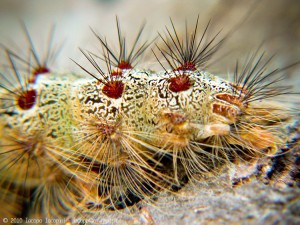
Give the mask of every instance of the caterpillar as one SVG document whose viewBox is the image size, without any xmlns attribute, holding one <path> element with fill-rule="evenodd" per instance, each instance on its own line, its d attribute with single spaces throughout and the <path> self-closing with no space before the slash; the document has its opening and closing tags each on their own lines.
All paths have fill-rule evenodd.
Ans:
<svg viewBox="0 0 300 225">
<path fill-rule="evenodd" d="M 186 185 L 201 182 L 205 176 L 218 177 L 224 168 L 241 164 L 250 164 L 266 157 L 281 157 L 283 147 L 289 140 L 288 126 L 298 112 L 277 101 L 278 97 L 295 96 L 290 86 L 284 84 L 285 72 L 297 62 L 278 69 L 269 69 L 273 56 L 269 57 L 259 49 L 250 55 L 244 64 L 237 62 L 231 82 L 206 71 L 206 66 L 225 41 L 218 32 L 210 37 L 209 33 L 210 23 L 200 33 L 198 25 L 199 16 L 191 29 L 187 24 L 185 33 L 179 34 L 173 21 L 166 27 L 165 34 L 159 33 L 159 40 L 141 41 L 145 24 L 138 30 L 133 45 L 128 48 L 126 39 L 121 30 L 120 22 L 117 17 L 117 26 L 119 51 L 115 52 L 107 40 L 92 30 L 102 50 L 102 55 L 86 50 L 79 49 L 87 61 L 84 65 L 72 59 L 83 73 L 58 73 L 52 70 L 48 63 L 50 58 L 56 54 L 58 50 L 51 51 L 52 38 L 50 38 L 45 60 L 40 60 L 27 28 L 23 25 L 29 46 L 28 56 L 23 56 L 4 45 L 3 50 L 7 56 L 8 68 L 1 72 L 0 93 L 0 118 L 1 122 L 0 145 L 1 205 L 10 205 L 0 210 L 0 217 L 17 217 L 41 219 L 44 223 L 67 224 L 97 223 L 93 216 L 103 212 L 108 214 L 112 211 L 123 212 L 142 202 L 155 205 L 155 195 L 161 192 L 175 192 Z M 151 49 L 163 71 L 158 71 L 137 68 L 140 56 Z"/>
</svg>

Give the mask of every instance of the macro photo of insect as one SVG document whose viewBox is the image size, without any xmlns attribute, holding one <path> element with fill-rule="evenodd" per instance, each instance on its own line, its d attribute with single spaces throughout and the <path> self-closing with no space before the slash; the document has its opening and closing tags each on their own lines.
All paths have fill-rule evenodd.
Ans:
<svg viewBox="0 0 300 225">
<path fill-rule="evenodd" d="M 14 1 L 0 0 L 0 224 L 62 224 L 66 225 L 125 224 L 163 225 L 168 224 L 207 224 L 300 225 L 300 220 L 300 43 L 300 2 L 296 0 L 252 0 L 248 1 L 230 0 L 94 0 Z"/>
</svg>

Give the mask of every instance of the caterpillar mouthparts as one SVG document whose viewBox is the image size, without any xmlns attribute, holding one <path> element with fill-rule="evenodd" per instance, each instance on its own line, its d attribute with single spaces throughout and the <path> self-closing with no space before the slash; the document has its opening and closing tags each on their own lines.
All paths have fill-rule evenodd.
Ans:
<svg viewBox="0 0 300 225">
<path fill-rule="evenodd" d="M 48 62 L 55 53 L 51 53 L 52 39 L 52 31 L 45 60 L 40 60 L 28 31 L 24 24 L 24 28 L 29 44 L 28 57 L 24 57 L 4 46 L 10 69 L 1 73 L 0 90 L 0 124 L 1 128 L 0 141 L 0 201 L 2 205 L 12 204 L 12 207 L 0 209 L 0 217 L 17 217 L 21 215 L 33 218 L 64 218 L 66 223 L 75 223 L 76 218 L 83 217 L 87 222 L 90 214 L 128 209 L 141 201 L 154 203 L 154 196 L 161 191 L 174 192 L 188 183 L 203 182 L 203 177 L 208 176 L 218 177 L 223 168 L 236 164 L 251 164 L 267 157 L 277 157 L 289 138 L 286 127 L 293 122 L 292 117 L 298 114 L 286 105 L 276 101 L 276 97 L 294 95 L 289 86 L 284 84 L 284 71 L 294 64 L 281 69 L 269 69 L 272 57 L 267 57 L 259 50 L 253 53 L 242 67 L 237 61 L 233 81 L 228 81 L 206 71 L 204 67 L 224 43 L 225 37 L 218 40 L 220 33 L 207 37 L 210 21 L 200 36 L 198 32 L 199 16 L 191 33 L 179 34 L 171 19 L 171 28 L 166 27 L 166 35 L 159 34 L 161 45 L 156 40 L 144 42 L 139 41 L 146 24 L 142 25 L 129 52 L 117 18 L 119 50 L 116 54 L 105 38 L 92 31 L 101 44 L 102 56 L 80 48 L 80 50 L 94 71 L 72 59 L 85 73 L 80 74 L 54 72 Z M 144 69 L 139 69 L 136 65 L 141 55 L 148 50 L 154 41 L 157 48 L 152 50 L 158 62 L 164 69 L 160 72 Z M 166 64 L 159 59 L 158 50 Z"/>
</svg>

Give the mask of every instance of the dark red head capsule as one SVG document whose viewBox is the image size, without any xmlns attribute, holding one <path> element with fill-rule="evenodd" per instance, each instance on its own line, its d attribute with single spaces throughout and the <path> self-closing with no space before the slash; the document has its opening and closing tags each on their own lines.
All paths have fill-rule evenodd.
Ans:
<svg viewBox="0 0 300 225">
<path fill-rule="evenodd" d="M 177 76 L 169 79 L 169 83 L 170 83 L 169 89 L 173 92 L 179 92 L 187 90 L 192 86 L 189 76 L 184 74 L 181 74 Z"/>
<path fill-rule="evenodd" d="M 122 81 L 111 81 L 106 84 L 105 85 L 102 90 L 103 94 L 111 98 L 117 99 L 121 97 L 124 89 L 124 85 Z"/>
<path fill-rule="evenodd" d="M 26 110 L 30 109 L 34 106 L 36 101 L 36 97 L 37 95 L 35 90 L 27 90 L 18 97 L 17 102 L 18 105 L 21 109 Z"/>
<path fill-rule="evenodd" d="M 122 69 L 120 70 L 127 69 L 132 69 L 133 68 L 131 64 L 129 64 L 131 63 L 126 61 L 122 61 L 118 64 L 118 68 Z"/>
</svg>

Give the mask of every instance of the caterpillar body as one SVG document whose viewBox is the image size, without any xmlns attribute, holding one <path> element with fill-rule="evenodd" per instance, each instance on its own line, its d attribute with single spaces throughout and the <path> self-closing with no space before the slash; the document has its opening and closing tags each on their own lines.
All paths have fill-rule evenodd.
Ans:
<svg viewBox="0 0 300 225">
<path fill-rule="evenodd" d="M 275 70 L 266 69 L 272 59 L 257 52 L 253 54 L 241 70 L 237 63 L 234 80 L 228 81 L 201 69 L 222 44 L 225 39 L 215 42 L 217 35 L 205 42 L 207 27 L 199 39 L 197 35 L 198 19 L 194 30 L 190 35 L 186 32 L 184 41 L 180 39 L 172 22 L 173 33 L 167 28 L 168 37 L 160 35 L 164 45 L 157 48 L 171 69 L 167 69 L 159 60 L 164 69 L 160 72 L 144 69 L 132 68 L 135 61 L 152 43 L 144 43 L 137 45 L 144 26 L 140 29 L 131 51 L 127 55 L 125 39 L 122 35 L 117 21 L 120 49 L 119 55 L 114 54 L 105 40 L 96 34 L 103 49 L 103 56 L 97 56 L 92 53 L 80 50 L 96 70 L 96 74 L 77 63 L 85 72 L 84 74 L 50 72 L 46 65 L 40 63 L 36 66 L 27 60 L 28 70 L 26 72 L 18 70 L 18 65 L 25 61 L 6 47 L 6 51 L 11 68 L 9 72 L 1 74 L 0 109 L 1 132 L 0 136 L 1 178 L 1 200 L 4 205 L 13 202 L 13 207 L 0 210 L 0 216 L 19 215 L 24 200 L 33 202 L 27 215 L 44 218 L 66 218 L 68 222 L 73 222 L 69 215 L 80 215 L 127 208 L 142 200 L 151 200 L 151 196 L 160 191 L 168 191 L 177 186 L 182 186 L 186 181 L 193 182 L 199 181 L 199 176 L 206 174 L 218 174 L 223 167 L 233 163 L 254 161 L 265 156 L 274 156 L 287 139 L 286 126 L 295 112 L 288 110 L 286 106 L 270 99 L 278 96 L 292 94 L 285 85 L 281 85 L 283 69 Z M 105 61 L 108 72 L 103 72 L 103 67 L 98 64 L 97 59 Z M 31 53 L 37 59 L 32 42 Z"/>
</svg>

